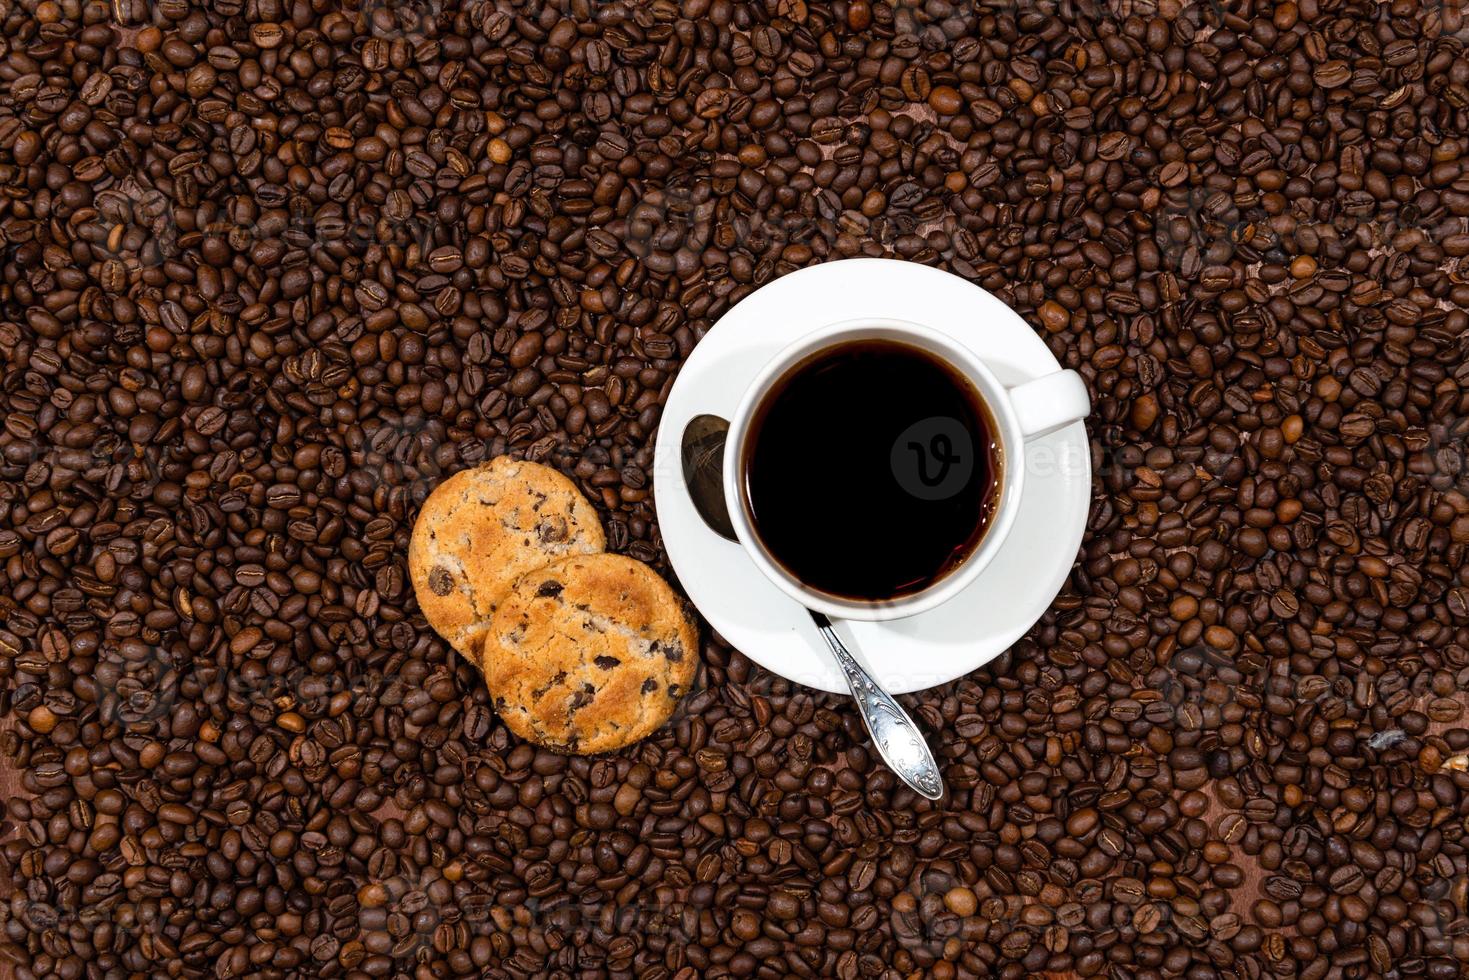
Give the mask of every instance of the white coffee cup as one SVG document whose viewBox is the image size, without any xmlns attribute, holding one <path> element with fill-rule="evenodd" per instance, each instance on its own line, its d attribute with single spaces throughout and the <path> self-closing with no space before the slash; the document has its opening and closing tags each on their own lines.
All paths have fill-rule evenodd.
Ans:
<svg viewBox="0 0 1469 980">
<path fill-rule="evenodd" d="M 723 477 L 725 502 L 739 542 L 762 573 L 797 603 L 835 618 L 869 621 L 895 620 L 929 611 L 954 597 L 971 584 L 999 551 L 1015 519 L 1024 487 L 1026 444 L 1087 416 L 1091 404 L 1082 378 L 1074 371 L 1064 369 L 1015 387 L 1005 388 L 977 355 L 955 339 L 919 324 L 897 319 L 864 318 L 825 325 L 795 341 L 772 358 L 749 385 L 731 419 L 725 448 Z M 744 478 L 752 447 L 752 422 L 763 403 L 788 372 L 827 349 L 861 341 L 891 341 L 918 348 L 946 363 L 974 387 L 995 423 L 999 463 L 999 497 L 986 530 L 967 557 L 939 579 L 921 590 L 888 599 L 862 601 L 825 592 L 803 584 L 774 559 L 759 535 Z"/>
</svg>

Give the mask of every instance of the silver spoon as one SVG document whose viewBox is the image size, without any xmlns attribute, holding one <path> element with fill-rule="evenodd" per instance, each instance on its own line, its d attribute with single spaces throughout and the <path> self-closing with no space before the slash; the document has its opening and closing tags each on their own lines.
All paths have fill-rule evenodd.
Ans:
<svg viewBox="0 0 1469 980">
<path fill-rule="evenodd" d="M 844 674 L 850 692 L 883 760 L 904 783 L 929 800 L 940 800 L 944 791 L 936 762 L 916 723 L 895 699 L 879 685 L 866 668 L 847 650 L 825 614 L 807 610 Z M 681 451 L 684 478 L 697 511 L 711 530 L 732 541 L 737 541 L 724 494 L 722 470 L 728 421 L 705 413 L 692 418 L 683 432 Z"/>
</svg>

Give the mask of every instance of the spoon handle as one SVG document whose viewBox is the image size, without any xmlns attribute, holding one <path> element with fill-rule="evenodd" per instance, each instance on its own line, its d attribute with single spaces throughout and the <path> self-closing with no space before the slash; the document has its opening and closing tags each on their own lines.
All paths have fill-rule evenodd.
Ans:
<svg viewBox="0 0 1469 980">
<path fill-rule="evenodd" d="M 829 648 L 844 672 L 852 696 L 883 760 L 904 783 L 926 798 L 937 801 L 944 791 L 937 764 L 917 725 L 892 695 L 881 688 L 869 673 L 845 647 L 825 615 L 812 611 L 811 615 Z"/>
</svg>

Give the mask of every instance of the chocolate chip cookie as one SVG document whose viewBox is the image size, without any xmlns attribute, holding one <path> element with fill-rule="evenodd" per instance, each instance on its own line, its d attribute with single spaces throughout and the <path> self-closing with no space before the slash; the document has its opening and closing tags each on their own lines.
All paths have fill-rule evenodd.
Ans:
<svg viewBox="0 0 1469 980">
<path fill-rule="evenodd" d="M 698 660 L 697 632 L 683 602 L 653 569 L 633 559 L 613 554 L 572 556 L 523 575 L 500 604 L 488 632 L 483 635 L 482 663 L 487 685 L 502 719 L 515 734 L 553 749 L 584 754 L 612 751 L 643 738 L 664 724 L 694 679 Z"/>
<path fill-rule="evenodd" d="M 474 661 L 479 645 L 476 641 L 511 585 L 525 573 L 567 555 L 602 552 L 606 541 L 598 514 L 573 483 L 560 472 L 539 464 L 499 457 L 483 465 L 456 473 L 433 490 L 420 509 L 409 546 L 409 573 L 420 607 L 431 626 L 459 652 Z"/>
</svg>

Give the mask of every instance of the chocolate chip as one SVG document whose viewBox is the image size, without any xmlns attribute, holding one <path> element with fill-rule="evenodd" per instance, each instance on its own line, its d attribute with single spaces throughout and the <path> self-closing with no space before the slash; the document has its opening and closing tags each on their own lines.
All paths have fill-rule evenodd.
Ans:
<svg viewBox="0 0 1469 980">
<path fill-rule="evenodd" d="M 431 591 L 437 596 L 447 596 L 453 591 L 454 585 L 452 575 L 445 567 L 436 565 L 431 568 L 429 572 L 428 580 Z"/>
<path fill-rule="evenodd" d="M 544 696 L 553 688 L 563 683 L 567 677 L 566 672 L 559 671 L 542 686 L 532 690 L 531 695 L 531 700 L 538 700 Z"/>
<path fill-rule="evenodd" d="M 562 515 L 550 515 L 541 519 L 536 526 L 536 532 L 539 539 L 543 544 L 559 543 L 569 539 L 569 524 Z"/>
</svg>

